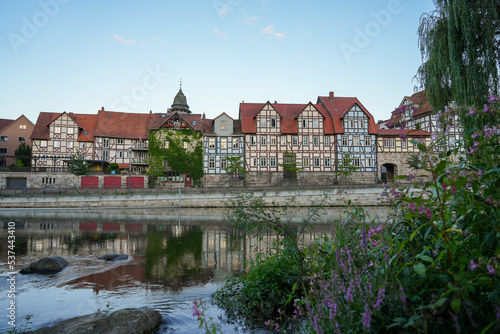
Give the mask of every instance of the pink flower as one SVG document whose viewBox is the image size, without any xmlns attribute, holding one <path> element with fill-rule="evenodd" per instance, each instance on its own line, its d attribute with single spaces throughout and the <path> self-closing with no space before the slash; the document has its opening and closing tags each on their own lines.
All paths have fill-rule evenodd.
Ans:
<svg viewBox="0 0 500 334">
<path fill-rule="evenodd" d="M 470 261 L 470 269 L 471 271 L 475 271 L 478 267 L 478 264 L 474 263 L 474 261 L 472 258 Z"/>
<path fill-rule="evenodd" d="M 491 275 L 495 275 L 496 271 L 495 273 L 495 268 L 493 266 L 489 265 L 487 265 L 487 269 L 489 274 Z"/>
<path fill-rule="evenodd" d="M 484 111 L 485 113 L 490 111 L 491 109 L 486 103 L 484 106 Z"/>
<path fill-rule="evenodd" d="M 429 219 L 433 218 L 432 217 L 432 211 L 431 209 L 427 209 L 426 212 L 426 217 Z"/>
<path fill-rule="evenodd" d="M 468 115 L 472 115 L 475 114 L 475 111 L 471 108 L 469 111 Z"/>
</svg>

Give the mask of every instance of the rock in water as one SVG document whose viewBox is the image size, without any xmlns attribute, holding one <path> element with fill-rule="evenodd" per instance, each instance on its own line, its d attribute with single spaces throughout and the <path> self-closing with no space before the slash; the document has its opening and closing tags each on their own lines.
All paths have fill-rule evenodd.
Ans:
<svg viewBox="0 0 500 334">
<path fill-rule="evenodd" d="M 20 272 L 21 274 L 42 273 L 56 273 L 62 271 L 65 267 L 69 265 L 69 262 L 63 258 L 59 256 L 44 258 L 31 264 L 24 268 Z"/>
<path fill-rule="evenodd" d="M 34 331 L 27 332 L 24 334 L 33 333 L 46 334 L 61 333 L 84 334 L 151 334 L 162 323 L 163 319 L 159 312 L 147 307 L 140 308 L 128 308 L 116 311 L 108 315 L 102 312 L 73 318 L 59 322 L 52 326 L 38 329 Z"/>
<path fill-rule="evenodd" d="M 115 261 L 126 260 L 130 257 L 128 255 L 124 254 L 107 254 L 103 256 L 98 258 L 98 259 L 108 261 Z"/>
</svg>

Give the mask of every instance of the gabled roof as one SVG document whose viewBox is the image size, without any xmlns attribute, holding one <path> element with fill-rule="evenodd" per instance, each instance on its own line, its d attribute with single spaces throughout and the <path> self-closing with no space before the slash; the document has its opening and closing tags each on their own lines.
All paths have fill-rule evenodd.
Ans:
<svg viewBox="0 0 500 334">
<path fill-rule="evenodd" d="M 255 133 L 256 131 L 255 117 L 263 108 L 267 103 L 240 103 L 239 113 L 239 117 L 241 121 L 242 129 L 242 133 Z"/>
<path fill-rule="evenodd" d="M 392 111 L 390 119 L 389 119 L 392 124 L 398 125 L 401 121 L 402 117 L 400 113 L 396 112 L 405 104 L 405 100 L 409 100 L 414 109 L 411 115 L 414 118 L 419 118 L 430 113 L 432 114 L 432 109 L 429 103 L 426 91 L 420 91 L 410 96 L 405 96 L 402 100 L 398 107 L 393 111 Z"/>
<path fill-rule="evenodd" d="M 159 129 L 169 120 L 175 115 L 184 120 L 193 130 L 198 131 L 204 131 L 204 126 L 202 116 L 201 114 L 190 114 L 174 112 L 172 113 L 160 113 L 154 114 L 149 125 L 149 129 Z"/>
<path fill-rule="evenodd" d="M 70 114 L 75 122 L 81 130 L 79 132 L 78 141 L 88 141 L 86 142 L 94 141 L 94 131 L 96 126 L 97 120 L 97 115 L 87 114 L 74 114 L 70 113 Z"/>
<path fill-rule="evenodd" d="M 371 134 L 377 134 L 377 127 L 375 121 L 373 117 L 363 105 L 356 97 L 339 97 L 335 96 L 331 100 L 329 96 L 318 96 L 318 104 L 323 104 L 332 117 L 333 121 L 334 131 L 336 133 L 344 133 L 342 118 L 347 114 L 346 113 L 351 110 L 354 105 L 358 105 L 368 118 L 369 132 Z"/>
<path fill-rule="evenodd" d="M 148 128 L 153 116 L 151 113 L 129 113 L 123 112 L 105 111 L 103 107 L 98 113 L 94 132 L 94 136 L 107 137 L 138 139 L 148 138 Z"/>
<path fill-rule="evenodd" d="M 224 115 L 228 117 L 229 118 L 234 121 L 234 119 L 228 115 L 224 112 L 222 113 L 218 116 L 213 119 L 215 120 Z"/>
<path fill-rule="evenodd" d="M 47 140 L 49 139 L 49 126 L 55 119 L 59 117 L 62 113 L 40 112 L 32 133 L 30 139 Z"/>
</svg>

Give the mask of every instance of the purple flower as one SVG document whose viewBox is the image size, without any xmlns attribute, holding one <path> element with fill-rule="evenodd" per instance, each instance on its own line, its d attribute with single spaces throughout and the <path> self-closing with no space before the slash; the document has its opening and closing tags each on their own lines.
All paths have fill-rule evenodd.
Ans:
<svg viewBox="0 0 500 334">
<path fill-rule="evenodd" d="M 444 191 L 448 190 L 447 189 L 447 186 L 444 182 L 442 185 L 443 192 Z"/>
<path fill-rule="evenodd" d="M 451 192 L 454 196 L 456 192 L 456 190 L 457 190 L 455 186 L 454 185 L 451 189 Z"/>
<path fill-rule="evenodd" d="M 429 219 L 433 218 L 432 217 L 432 211 L 431 209 L 427 209 L 426 212 L 426 217 Z"/>
<path fill-rule="evenodd" d="M 408 204 L 411 210 L 411 212 L 414 212 L 416 209 L 416 204 L 412 202 Z"/>
<path fill-rule="evenodd" d="M 365 308 L 365 310 L 363 316 L 363 327 L 367 329 L 370 328 L 371 322 L 371 312 L 367 305 Z"/>
<path fill-rule="evenodd" d="M 479 135 L 478 133 L 474 133 L 471 137 L 473 139 L 477 138 Z"/>
<path fill-rule="evenodd" d="M 500 100 L 498 96 L 490 95 L 488 101 L 490 103 L 497 101 L 500 101 Z"/>
<path fill-rule="evenodd" d="M 472 115 L 476 113 L 472 108 L 471 108 L 469 111 L 468 115 Z"/>
<path fill-rule="evenodd" d="M 425 210 L 424 207 L 420 206 L 419 205 L 418 212 L 419 210 L 419 214 L 424 214 Z"/>
<path fill-rule="evenodd" d="M 474 263 L 474 261 L 472 258 L 470 261 L 470 269 L 471 271 L 475 271 L 478 267 L 478 264 Z"/>
<path fill-rule="evenodd" d="M 490 265 L 487 265 L 487 269 L 489 274 L 491 275 L 495 275 L 496 272 L 494 267 Z"/>
<path fill-rule="evenodd" d="M 490 111 L 491 109 L 486 103 L 484 106 L 484 111 L 485 113 Z"/>
</svg>

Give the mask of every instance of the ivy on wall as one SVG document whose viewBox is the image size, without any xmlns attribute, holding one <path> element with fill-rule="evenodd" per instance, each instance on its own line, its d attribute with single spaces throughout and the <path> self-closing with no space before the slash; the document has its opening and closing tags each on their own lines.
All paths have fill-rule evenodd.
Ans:
<svg viewBox="0 0 500 334">
<path fill-rule="evenodd" d="M 168 169 L 175 173 L 182 174 L 189 173 L 193 180 L 200 180 L 203 176 L 203 148 L 202 133 L 189 129 L 170 130 L 168 129 L 162 129 L 149 132 L 149 141 L 148 162 L 150 166 L 147 174 L 157 176 L 164 176 L 163 172 Z M 164 160 L 168 161 L 168 167 L 165 167 Z M 187 143 L 187 149 L 183 146 Z M 164 143 L 168 142 L 168 146 Z"/>
</svg>

